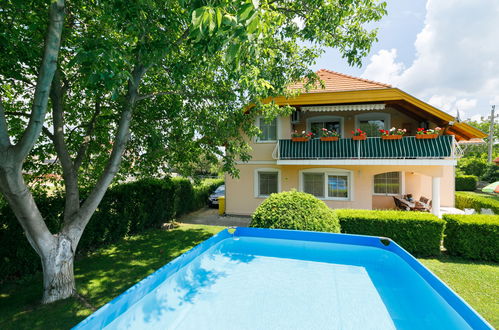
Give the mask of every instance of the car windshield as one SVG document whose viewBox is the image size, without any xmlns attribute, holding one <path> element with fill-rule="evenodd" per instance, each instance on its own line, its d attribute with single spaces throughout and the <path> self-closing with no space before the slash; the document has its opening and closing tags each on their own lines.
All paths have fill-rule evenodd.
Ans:
<svg viewBox="0 0 499 330">
<path fill-rule="evenodd" d="M 218 187 L 215 191 L 215 193 L 224 193 L 225 191 L 225 186 L 222 186 Z"/>
</svg>

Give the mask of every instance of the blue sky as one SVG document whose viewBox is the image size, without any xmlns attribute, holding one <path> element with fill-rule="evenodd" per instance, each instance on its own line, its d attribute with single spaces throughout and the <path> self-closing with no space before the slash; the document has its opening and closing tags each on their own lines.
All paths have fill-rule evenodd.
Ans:
<svg viewBox="0 0 499 330">
<path fill-rule="evenodd" d="M 391 84 L 453 115 L 459 110 L 462 118 L 476 119 L 489 113 L 491 104 L 496 104 L 499 108 L 499 0 L 387 0 L 388 15 L 373 26 L 379 27 L 378 42 L 372 46 L 371 53 L 364 60 L 361 68 L 349 66 L 336 50 L 328 49 L 312 68 L 315 70 L 323 68 Z"/>
</svg>

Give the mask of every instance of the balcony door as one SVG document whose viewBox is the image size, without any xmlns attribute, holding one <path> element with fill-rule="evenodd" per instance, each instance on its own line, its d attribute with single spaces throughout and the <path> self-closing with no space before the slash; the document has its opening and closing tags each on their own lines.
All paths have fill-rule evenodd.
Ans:
<svg viewBox="0 0 499 330">
<path fill-rule="evenodd" d="M 307 118 L 307 131 L 314 133 L 314 137 L 316 138 L 320 137 L 320 133 L 323 128 L 325 128 L 330 131 L 335 131 L 339 133 L 343 138 L 343 118 L 335 116 L 321 116 L 317 117 Z"/>
<path fill-rule="evenodd" d="M 376 137 L 381 136 L 380 130 L 390 129 L 390 114 L 386 113 L 365 113 L 356 116 L 356 128 L 360 128 L 362 131 L 366 132 L 368 137 Z"/>
</svg>

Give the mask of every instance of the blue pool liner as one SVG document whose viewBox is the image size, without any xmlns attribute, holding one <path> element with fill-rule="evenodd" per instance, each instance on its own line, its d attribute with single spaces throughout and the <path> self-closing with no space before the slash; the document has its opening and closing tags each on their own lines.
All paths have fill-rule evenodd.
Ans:
<svg viewBox="0 0 499 330">
<path fill-rule="evenodd" d="M 294 240 L 355 245 L 374 247 L 389 251 L 399 256 L 433 288 L 473 329 L 494 329 L 490 324 L 457 294 L 409 253 L 393 241 L 387 238 L 370 236 L 289 230 L 237 227 L 224 230 L 184 253 L 142 280 L 102 307 L 74 327 L 73 329 L 101 329 L 125 312 L 133 305 L 175 273 L 211 247 L 223 240 L 234 237 L 255 237 Z"/>
</svg>

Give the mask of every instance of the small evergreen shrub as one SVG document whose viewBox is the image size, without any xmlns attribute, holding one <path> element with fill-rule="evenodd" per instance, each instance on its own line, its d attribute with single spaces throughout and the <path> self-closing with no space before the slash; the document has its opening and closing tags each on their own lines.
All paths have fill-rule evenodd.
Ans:
<svg viewBox="0 0 499 330">
<path fill-rule="evenodd" d="M 429 213 L 419 212 L 395 211 L 339 209 L 335 211 L 340 221 L 341 229 L 343 233 L 386 237 L 390 238 L 409 252 L 419 256 L 427 256 L 438 255 L 440 252 L 440 247 L 443 236 L 445 222 L 434 215 Z"/>
<path fill-rule="evenodd" d="M 495 196 L 489 195 L 484 193 L 466 192 L 455 192 L 455 207 L 461 209 L 470 208 L 480 212 L 482 208 L 487 209 L 491 209 L 495 214 L 499 214 L 499 198 Z"/>
<path fill-rule="evenodd" d="M 499 262 L 499 215 L 445 215 L 442 217 L 446 220 L 445 239 L 444 244 L 449 254 L 461 256 L 472 259 L 485 260 Z"/>
<path fill-rule="evenodd" d="M 484 181 L 492 183 L 494 182 L 499 181 L 499 166 L 495 164 L 488 164 L 481 179 Z"/>
<path fill-rule="evenodd" d="M 337 233 L 341 231 L 337 216 L 324 202 L 310 194 L 294 191 L 284 192 L 270 195 L 253 213 L 250 226 L 254 227 L 280 229 L 288 229 L 314 231 L 331 232 Z"/>
<path fill-rule="evenodd" d="M 472 175 L 459 175 L 455 177 L 455 187 L 456 191 L 472 191 L 476 190 L 478 179 L 476 176 Z"/>
</svg>

